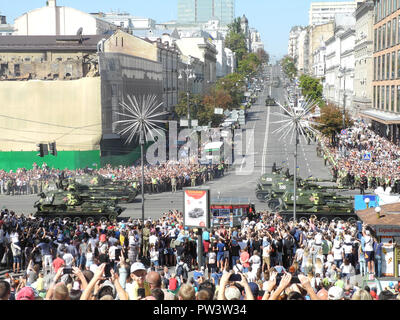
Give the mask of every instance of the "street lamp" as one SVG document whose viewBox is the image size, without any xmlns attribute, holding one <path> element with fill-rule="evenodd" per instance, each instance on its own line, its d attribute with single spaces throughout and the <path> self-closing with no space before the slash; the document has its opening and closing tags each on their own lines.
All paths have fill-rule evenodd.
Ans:
<svg viewBox="0 0 400 320">
<path fill-rule="evenodd" d="M 369 208 L 370 199 L 369 198 L 365 198 L 364 202 L 365 202 L 367 209 Z"/>
<path fill-rule="evenodd" d="M 381 209 L 382 208 L 378 206 L 378 207 L 375 208 L 375 211 L 377 215 L 378 220 L 380 217 Z"/>
<path fill-rule="evenodd" d="M 191 68 L 189 68 L 190 60 L 189 62 L 185 69 L 181 69 L 179 72 L 179 74 L 178 79 L 181 80 L 183 79 L 183 74 L 185 74 L 186 81 L 187 97 L 187 102 L 188 126 L 189 130 L 191 128 L 190 111 L 190 104 L 189 100 L 190 96 L 189 85 L 189 80 L 193 80 L 196 79 L 196 76 L 193 69 Z"/>
<path fill-rule="evenodd" d="M 340 69 L 339 67 L 339 73 L 338 77 L 340 78 L 344 77 L 343 78 L 344 83 L 343 88 L 344 86 L 343 91 L 343 129 L 345 129 L 345 116 L 346 98 L 346 74 L 348 70 L 349 69 L 345 68 L 341 67 Z"/>
</svg>

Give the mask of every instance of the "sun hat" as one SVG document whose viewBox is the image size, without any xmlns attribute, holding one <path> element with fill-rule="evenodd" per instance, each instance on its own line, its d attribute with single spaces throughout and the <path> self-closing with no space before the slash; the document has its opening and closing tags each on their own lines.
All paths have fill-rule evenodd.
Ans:
<svg viewBox="0 0 400 320">
<path fill-rule="evenodd" d="M 17 293 L 16 300 L 35 300 L 35 296 L 34 291 L 31 287 L 25 286 L 27 287 L 24 287 Z"/>
</svg>

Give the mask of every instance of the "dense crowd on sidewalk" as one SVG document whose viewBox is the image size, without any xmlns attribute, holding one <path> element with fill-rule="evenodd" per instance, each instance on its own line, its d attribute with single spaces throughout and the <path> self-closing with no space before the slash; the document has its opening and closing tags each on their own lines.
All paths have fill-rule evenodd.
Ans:
<svg viewBox="0 0 400 320">
<path fill-rule="evenodd" d="M 0 194 L 17 195 L 37 194 L 45 190 L 48 184 L 52 182 L 57 182 L 60 177 L 67 178 L 73 178 L 88 173 L 95 175 L 98 174 L 108 179 L 128 181 L 135 188 L 140 189 L 141 179 L 141 166 L 121 166 L 113 167 L 109 164 L 103 168 L 95 169 L 90 169 L 62 170 L 50 168 L 44 163 L 41 168 L 34 164 L 32 169 L 21 168 L 14 171 L 7 172 L 0 169 Z M 144 189 L 146 193 L 154 193 L 179 190 L 185 187 L 195 186 L 203 184 L 207 181 L 223 176 L 227 168 L 224 164 L 203 165 L 170 161 L 157 165 L 147 165 L 144 169 L 145 176 L 144 185 Z"/>
<path fill-rule="evenodd" d="M 160 219 L 145 219 L 145 224 L 131 219 L 114 223 L 108 222 L 77 223 L 37 219 L 18 215 L 5 209 L 1 211 L 0 226 L 0 249 L 1 267 L 10 270 L 0 282 L 0 300 L 139 300 L 328 300 L 370 300 L 397 299 L 399 295 L 398 283 L 392 283 L 378 294 L 376 288 L 370 288 L 357 283 L 355 274 L 381 277 L 382 244 L 377 241 L 369 227 L 341 221 L 335 222 L 322 222 L 311 216 L 310 221 L 286 222 L 276 213 L 259 212 L 243 219 L 241 226 L 229 228 L 222 225 L 202 230 L 202 246 L 204 254 L 198 265 L 197 252 L 197 230 L 184 227 L 182 213 L 175 210 L 165 212 Z"/>
<path fill-rule="evenodd" d="M 325 164 L 330 163 L 333 177 L 336 182 L 341 186 L 360 189 L 361 193 L 368 189 L 373 191 L 378 187 L 391 187 L 393 192 L 400 193 L 400 148 L 391 142 L 372 131 L 369 125 L 360 120 L 356 120 L 351 128 L 346 129 L 346 132 L 340 135 L 335 145 L 331 144 L 328 137 L 321 138 L 321 142 Z"/>
</svg>

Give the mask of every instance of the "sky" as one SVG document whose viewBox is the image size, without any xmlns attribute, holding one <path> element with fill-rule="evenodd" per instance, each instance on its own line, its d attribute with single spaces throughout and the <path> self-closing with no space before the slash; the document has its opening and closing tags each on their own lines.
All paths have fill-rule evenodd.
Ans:
<svg viewBox="0 0 400 320">
<path fill-rule="evenodd" d="M 255 28 L 259 31 L 266 50 L 273 58 L 279 59 L 287 53 L 288 38 L 290 30 L 294 25 L 308 25 L 308 11 L 312 0 L 236 0 L 236 5 L 235 14 L 237 17 L 245 14 L 249 21 L 250 27 Z M 177 19 L 177 0 L 77 0 L 57 0 L 57 6 L 63 6 L 72 7 L 85 12 L 105 12 L 116 11 L 127 12 L 135 16 L 152 18 L 158 22 L 165 22 Z M 13 1 L 5 0 L 0 0 L 0 14 L 7 16 L 7 23 L 13 23 L 14 19 L 31 10 L 42 7 L 46 5 L 46 0 L 17 0 Z M 328 1 L 318 0 L 322 3 Z M 330 0 L 336 2 L 341 2 L 337 0 Z"/>
</svg>

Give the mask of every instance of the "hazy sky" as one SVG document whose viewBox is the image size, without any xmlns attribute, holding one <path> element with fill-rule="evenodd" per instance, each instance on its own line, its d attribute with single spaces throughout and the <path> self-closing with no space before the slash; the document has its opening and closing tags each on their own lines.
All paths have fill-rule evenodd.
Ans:
<svg viewBox="0 0 400 320">
<path fill-rule="evenodd" d="M 296 25 L 308 25 L 308 11 L 312 0 L 236 0 L 236 16 L 241 16 L 244 14 L 248 17 L 250 26 L 257 29 L 260 33 L 266 49 L 272 56 L 281 57 L 287 53 L 288 34 L 291 28 Z M 57 5 L 64 6 L 73 7 L 85 12 L 96 12 L 100 11 L 104 12 L 115 11 L 125 11 L 135 16 L 148 17 L 160 22 L 175 20 L 177 17 L 177 0 L 78 0 L 57 0 Z M 33 9 L 45 6 L 47 0 L 16 0 L 12 1 L 0 0 L 0 11 L 2 15 L 6 15 L 8 23 L 13 23 L 14 19 L 24 13 Z"/>
</svg>

